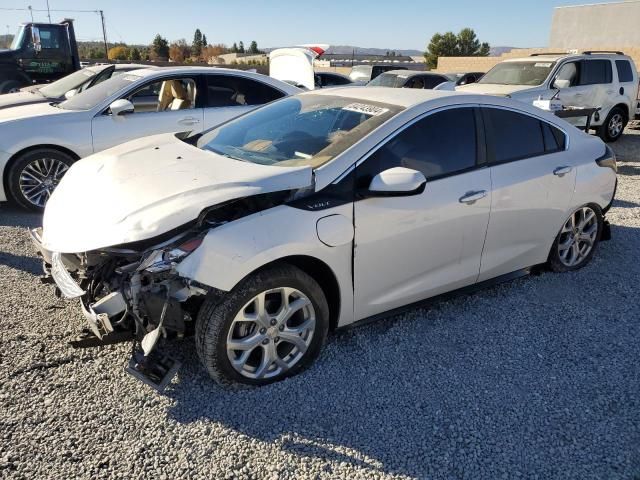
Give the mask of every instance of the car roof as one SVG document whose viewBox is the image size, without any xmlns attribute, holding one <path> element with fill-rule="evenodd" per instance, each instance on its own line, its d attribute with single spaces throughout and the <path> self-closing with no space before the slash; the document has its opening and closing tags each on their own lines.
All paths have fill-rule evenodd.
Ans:
<svg viewBox="0 0 640 480">
<path fill-rule="evenodd" d="M 392 74 L 401 75 L 405 77 L 416 76 L 416 75 L 435 76 L 446 77 L 447 74 L 443 74 L 441 73 L 428 71 L 418 70 L 409 70 L 398 69 L 392 70 L 382 73 L 381 75 L 388 74 Z"/>
<path fill-rule="evenodd" d="M 142 69 L 135 70 L 129 73 L 141 76 L 150 76 L 156 74 L 174 73 L 195 74 L 215 73 L 228 74 L 238 74 L 248 76 L 260 75 L 266 76 L 255 72 L 246 71 L 238 69 L 216 67 L 196 66 L 148 66 L 144 65 Z"/>
<path fill-rule="evenodd" d="M 348 87 L 340 87 L 329 89 L 321 89 L 303 93 L 300 95 L 317 95 L 338 96 L 363 101 L 386 103 L 403 107 L 408 107 L 428 101 L 454 95 L 472 96 L 449 91 L 440 91 L 417 89 L 410 89 L 364 86 L 352 86 Z"/>
<path fill-rule="evenodd" d="M 535 54 L 532 56 L 506 59 L 502 62 L 529 62 L 552 61 L 554 62 L 563 59 L 582 59 L 586 58 L 595 59 L 628 59 L 629 57 L 623 54 L 609 53 L 601 53 L 595 52 L 591 54 L 585 53 L 568 53 L 564 54 L 558 53 L 551 53 L 547 54 L 543 53 L 539 54 Z"/>
</svg>

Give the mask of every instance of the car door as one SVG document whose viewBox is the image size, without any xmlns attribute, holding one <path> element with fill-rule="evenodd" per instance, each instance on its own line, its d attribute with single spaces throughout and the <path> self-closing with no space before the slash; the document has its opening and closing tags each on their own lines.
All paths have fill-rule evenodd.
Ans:
<svg viewBox="0 0 640 480">
<path fill-rule="evenodd" d="M 285 93 L 263 82 L 231 73 L 227 74 L 205 74 L 206 84 L 206 94 L 204 114 L 204 130 L 211 128 L 256 108 L 261 105 L 285 96 Z"/>
<path fill-rule="evenodd" d="M 562 65 L 559 69 L 552 83 L 552 88 L 558 89 L 557 96 L 564 106 L 580 107 L 584 107 L 588 101 L 590 90 L 590 86 L 580 84 L 582 72 L 582 61 L 571 61 Z"/>
<path fill-rule="evenodd" d="M 635 70 L 630 61 L 625 59 L 615 61 L 617 74 L 620 98 L 620 102 L 630 106 L 630 118 L 633 119 L 636 104 L 638 89 L 638 84 L 636 76 L 634 74 Z"/>
<path fill-rule="evenodd" d="M 428 114 L 392 137 L 356 168 L 357 199 L 354 204 L 355 239 L 354 266 L 355 317 L 360 319 L 474 283 L 479 275 L 481 253 L 489 217 L 491 190 L 489 170 L 484 165 L 484 146 L 477 110 L 471 107 L 456 107 Z M 395 166 L 422 171 L 427 181 L 423 192 L 407 196 L 368 197 L 367 188 L 375 175 Z"/>
<path fill-rule="evenodd" d="M 490 167 L 492 183 L 491 215 L 486 238 L 479 281 L 510 273 L 526 267 L 545 262 L 554 239 L 565 220 L 576 182 L 576 169 L 566 150 L 566 135 L 557 127 L 526 113 L 498 107 L 482 107 L 488 146 L 487 156 Z"/>
<path fill-rule="evenodd" d="M 202 131 L 203 121 L 203 112 L 197 86 L 197 76 L 181 75 L 173 75 L 149 81 L 129 91 L 120 97 L 132 102 L 135 108 L 135 112 L 113 116 L 108 107 L 92 119 L 92 130 L 94 153 L 130 140 L 155 134 L 187 131 L 196 133 Z"/>
<path fill-rule="evenodd" d="M 606 116 L 609 109 L 615 105 L 619 93 L 613 83 L 613 70 L 611 61 L 608 59 L 587 59 L 582 62 L 582 69 L 580 77 L 580 86 L 585 89 L 584 94 L 581 98 L 578 106 L 587 107 L 601 107 Z"/>
</svg>

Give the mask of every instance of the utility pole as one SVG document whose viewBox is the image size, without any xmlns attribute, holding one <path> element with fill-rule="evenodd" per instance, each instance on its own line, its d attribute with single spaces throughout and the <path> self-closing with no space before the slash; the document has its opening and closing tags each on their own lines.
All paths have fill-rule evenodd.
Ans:
<svg viewBox="0 0 640 480">
<path fill-rule="evenodd" d="M 46 0 L 47 7 L 47 11 L 49 23 L 51 23 L 50 9 L 49 6 L 49 0 Z"/>
<path fill-rule="evenodd" d="M 104 15 L 103 10 L 99 10 L 99 14 L 101 18 L 102 27 L 103 33 L 104 44 L 105 52 L 105 57 L 108 61 L 108 47 L 106 31 Z"/>
<path fill-rule="evenodd" d="M 30 10 L 31 22 L 34 23 L 33 12 L 32 6 L 30 4 L 28 7 L 29 12 Z"/>
</svg>

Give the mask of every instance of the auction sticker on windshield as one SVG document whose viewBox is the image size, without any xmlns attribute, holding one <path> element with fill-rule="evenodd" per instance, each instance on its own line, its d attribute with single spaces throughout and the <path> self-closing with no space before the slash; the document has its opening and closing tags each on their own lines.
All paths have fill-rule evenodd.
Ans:
<svg viewBox="0 0 640 480">
<path fill-rule="evenodd" d="M 535 67 L 547 68 L 552 66 L 552 63 L 550 62 L 538 62 L 540 63 L 535 63 Z"/>
<path fill-rule="evenodd" d="M 385 114 L 390 109 L 361 103 L 352 103 L 345 106 L 343 110 L 355 112 L 364 114 L 372 116 L 379 116 Z"/>
</svg>

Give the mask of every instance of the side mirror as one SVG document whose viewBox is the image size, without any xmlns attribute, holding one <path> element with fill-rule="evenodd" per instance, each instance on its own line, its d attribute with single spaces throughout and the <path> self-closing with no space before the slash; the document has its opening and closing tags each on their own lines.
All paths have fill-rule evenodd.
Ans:
<svg viewBox="0 0 640 480">
<path fill-rule="evenodd" d="M 78 93 L 77 89 L 72 89 L 65 93 L 65 95 L 64 95 L 66 99 L 69 99 L 76 95 Z"/>
<path fill-rule="evenodd" d="M 406 196 L 419 194 L 424 190 L 426 183 L 426 177 L 420 172 L 415 170 L 402 167 L 395 167 L 386 170 L 376 175 L 372 180 L 369 186 L 368 193 L 369 196 Z"/>
<path fill-rule="evenodd" d="M 32 26 L 31 29 L 32 42 L 35 52 L 39 53 L 42 49 L 41 40 L 40 36 L 39 29 L 38 27 Z"/>
<path fill-rule="evenodd" d="M 134 105 L 128 100 L 124 99 L 120 99 L 113 102 L 109 107 L 110 111 L 113 116 L 125 115 L 127 114 L 134 113 L 135 109 Z"/>
<path fill-rule="evenodd" d="M 553 83 L 552 88 L 559 89 L 569 88 L 570 86 L 570 80 L 556 79 Z"/>
</svg>

